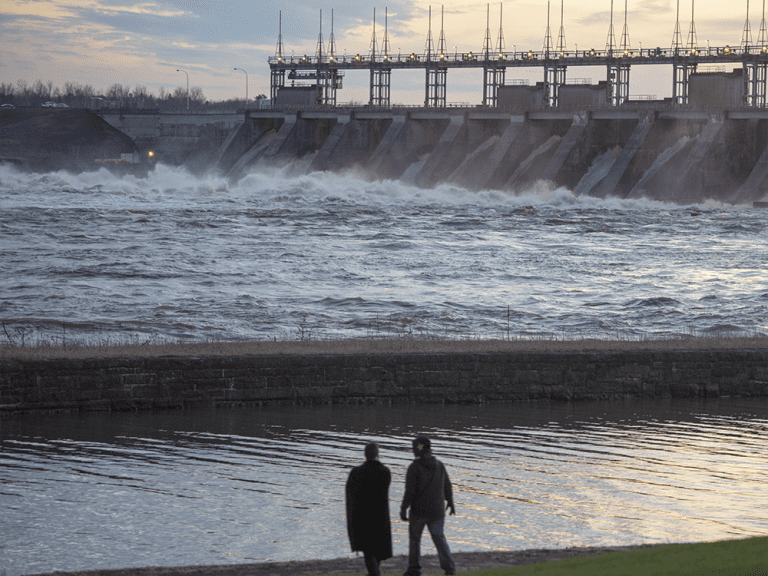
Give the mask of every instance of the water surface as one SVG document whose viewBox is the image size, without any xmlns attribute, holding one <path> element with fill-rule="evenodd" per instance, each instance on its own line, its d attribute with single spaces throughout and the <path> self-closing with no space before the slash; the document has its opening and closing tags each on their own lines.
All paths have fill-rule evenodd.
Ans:
<svg viewBox="0 0 768 576">
<path fill-rule="evenodd" d="M 518 196 L 496 191 L 472 192 L 445 184 L 429 191 L 393 181 L 368 182 L 351 174 L 314 174 L 297 178 L 279 173 L 253 173 L 235 184 L 213 174 L 201 177 L 161 165 L 145 179 L 118 178 L 105 171 L 87 174 L 24 174 L 0 165 L 0 259 L 5 280 L 0 283 L 0 316 L 15 343 L 83 340 L 92 343 L 217 339 L 389 336 L 560 338 L 564 337 L 639 338 L 660 336 L 765 333 L 768 325 L 768 210 L 718 204 L 682 206 L 651 201 L 583 198 L 563 188 L 552 191 L 537 186 Z"/>
<path fill-rule="evenodd" d="M 768 499 L 768 400 L 648 401 L 470 406 L 346 406 L 211 410 L 12 418 L 3 421 L 0 430 L 0 570 L 16 574 L 158 565 L 224 564 L 350 556 L 344 516 L 344 484 L 350 467 L 361 462 L 363 445 L 371 439 L 380 442 L 383 462 L 392 469 L 391 505 L 395 554 L 407 554 L 406 525 L 396 520 L 413 436 L 423 431 L 432 436 L 435 453 L 447 466 L 456 493 L 457 515 L 446 522 L 449 541 L 455 551 L 514 550 L 530 548 L 698 541 L 765 535 L 768 527 L 764 504 Z M 427 540 L 426 553 L 435 553 Z"/>
</svg>

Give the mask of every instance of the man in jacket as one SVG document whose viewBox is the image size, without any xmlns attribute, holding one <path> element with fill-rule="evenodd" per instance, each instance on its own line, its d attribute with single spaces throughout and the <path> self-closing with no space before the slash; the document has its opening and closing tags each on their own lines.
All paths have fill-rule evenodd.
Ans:
<svg viewBox="0 0 768 576">
<path fill-rule="evenodd" d="M 455 512 L 451 483 L 444 465 L 432 455 L 430 439 L 420 434 L 413 442 L 413 451 L 415 459 L 409 466 L 406 477 L 405 490 L 400 512 L 401 520 L 409 522 L 409 566 L 404 576 L 421 576 L 420 551 L 420 542 L 424 527 L 427 527 L 437 550 L 440 564 L 446 575 L 455 575 L 455 565 L 448 544 L 444 535 L 444 525 L 446 502 L 452 516 Z M 410 518 L 407 512 L 410 507 Z"/>
<path fill-rule="evenodd" d="M 391 481 L 391 471 L 379 461 L 379 450 L 377 444 L 373 442 L 365 446 L 366 463 L 351 469 L 346 485 L 346 504 L 348 533 L 352 551 L 363 551 L 368 576 L 380 576 L 380 562 L 392 557 L 392 542 L 388 492 Z"/>
</svg>

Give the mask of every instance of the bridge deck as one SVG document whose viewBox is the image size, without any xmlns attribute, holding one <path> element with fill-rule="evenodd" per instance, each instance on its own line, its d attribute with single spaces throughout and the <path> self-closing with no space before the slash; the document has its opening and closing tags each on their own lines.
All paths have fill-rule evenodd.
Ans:
<svg viewBox="0 0 768 576">
<path fill-rule="evenodd" d="M 291 57 L 274 56 L 267 59 L 272 70 L 314 70 L 319 69 L 355 70 L 375 68 L 398 69 L 454 68 L 517 67 L 524 68 L 549 66 L 553 67 L 626 65 L 676 65 L 719 64 L 749 62 L 768 63 L 768 50 L 750 47 L 744 49 L 725 46 L 697 50 L 663 50 L 659 48 L 621 51 L 606 51 L 586 50 L 555 52 L 534 51 L 493 53 L 453 53 L 378 55 L 335 56 L 331 55 Z"/>
</svg>

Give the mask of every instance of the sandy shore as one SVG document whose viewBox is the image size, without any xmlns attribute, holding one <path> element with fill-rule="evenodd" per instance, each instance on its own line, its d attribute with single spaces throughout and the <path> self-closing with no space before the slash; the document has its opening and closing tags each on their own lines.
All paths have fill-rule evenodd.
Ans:
<svg viewBox="0 0 768 576">
<path fill-rule="evenodd" d="M 203 566 L 163 567 L 130 568 L 114 570 L 100 570 L 81 572 L 55 572 L 44 576 L 86 575 L 91 576 L 299 576 L 345 574 L 366 574 L 362 556 L 355 558 L 341 558 L 329 560 L 309 560 L 305 561 Z M 579 547 L 560 549 L 534 549 L 510 552 L 502 551 L 453 553 L 458 573 L 463 573 L 492 568 L 526 565 L 617 551 L 627 551 L 650 546 L 649 544 L 636 546 L 606 547 Z M 407 556 L 397 556 L 382 563 L 382 572 L 391 575 L 401 575 L 407 566 Z M 442 576 L 443 572 L 440 568 L 436 556 L 428 555 L 422 558 L 424 576 Z"/>
</svg>

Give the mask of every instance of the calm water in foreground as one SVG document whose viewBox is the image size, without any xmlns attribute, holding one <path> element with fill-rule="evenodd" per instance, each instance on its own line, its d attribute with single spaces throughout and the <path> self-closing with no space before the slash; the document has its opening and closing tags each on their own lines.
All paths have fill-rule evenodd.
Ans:
<svg viewBox="0 0 768 576">
<path fill-rule="evenodd" d="M 447 534 L 454 551 L 470 551 L 713 540 L 768 534 L 768 399 L 679 401 L 469 406 L 337 407 L 204 410 L 125 414 L 100 414 L 6 418 L 0 425 L 0 573 L 17 574 L 155 565 L 225 564 L 349 556 L 344 515 L 344 485 L 350 466 L 361 463 L 363 443 L 372 439 L 382 444 L 382 459 L 394 472 L 390 494 L 396 554 L 407 553 L 406 525 L 396 520 L 413 435 L 425 431 L 434 438 L 435 453 L 446 463 L 456 492 L 457 515 L 447 521 Z M 430 542 L 425 542 L 426 553 L 435 553 Z"/>
</svg>

